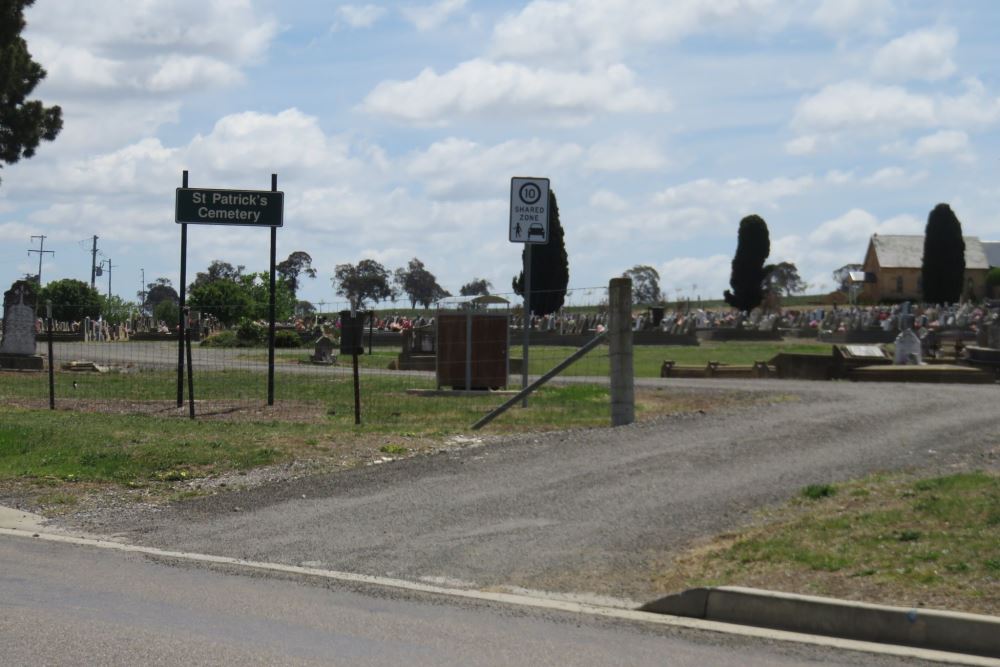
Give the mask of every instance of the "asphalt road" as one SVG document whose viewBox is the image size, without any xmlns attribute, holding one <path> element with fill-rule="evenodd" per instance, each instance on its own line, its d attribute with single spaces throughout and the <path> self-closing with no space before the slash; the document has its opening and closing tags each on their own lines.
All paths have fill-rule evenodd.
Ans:
<svg viewBox="0 0 1000 667">
<path fill-rule="evenodd" d="M 349 589 L 339 585 L 317 586 L 293 579 L 241 576 L 217 570 L 177 566 L 143 557 L 16 537 L 0 537 L 0 635 L 3 639 L 1 662 L 6 665 L 415 665 L 717 665 L 721 666 L 822 664 L 887 665 L 915 664 L 901 659 L 635 623 L 401 593 L 378 588 Z"/>
<path fill-rule="evenodd" d="M 806 484 L 842 481 L 875 471 L 969 463 L 981 467 L 998 465 L 1000 422 L 996 410 L 999 386 L 860 384 L 845 383 L 646 381 L 669 391 L 685 386 L 754 388 L 780 392 L 773 404 L 719 414 L 691 415 L 611 430 L 603 429 L 495 439 L 484 445 L 184 502 L 166 509 L 121 511 L 75 518 L 76 523 L 95 533 L 118 533 L 128 541 L 173 549 L 475 587 L 522 588 L 644 601 L 664 594 L 649 584 L 649 575 L 668 557 L 693 541 L 747 523 L 759 507 L 792 497 Z"/>
</svg>

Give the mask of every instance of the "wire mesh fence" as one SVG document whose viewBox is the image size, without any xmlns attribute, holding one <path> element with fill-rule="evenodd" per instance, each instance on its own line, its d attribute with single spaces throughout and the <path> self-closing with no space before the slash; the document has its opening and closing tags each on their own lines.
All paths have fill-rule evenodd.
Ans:
<svg viewBox="0 0 1000 667">
<path fill-rule="evenodd" d="M 72 304 L 55 304 L 52 325 L 52 355 L 45 363 L 53 368 L 55 409 L 93 413 L 134 414 L 161 417 L 188 417 L 192 400 L 197 419 L 323 421 L 334 426 L 355 426 L 355 356 L 342 348 L 343 325 L 339 313 L 350 309 L 347 303 L 322 304 L 322 311 L 304 314 L 276 323 L 273 404 L 268 404 L 268 323 L 252 316 L 260 313 L 259 304 L 227 305 L 190 313 L 191 363 L 189 372 L 177 324 L 137 314 L 111 324 L 92 310 Z M 365 428 L 398 432 L 450 430 L 470 425 L 522 388 L 525 332 L 519 297 L 511 294 L 482 299 L 450 299 L 427 309 L 382 307 L 364 314 L 357 364 L 359 418 Z M 529 318 L 527 376 L 536 378 L 566 358 L 606 326 L 606 288 L 569 291 L 562 312 Z M 567 382 L 531 396 L 528 410 L 514 411 L 504 419 L 529 428 L 591 413 L 595 424 L 607 422 L 607 346 L 599 346 L 564 372 Z M 48 373 L 1 371 L 0 400 L 13 407 L 48 408 L 50 398 Z M 38 320 L 38 354 L 47 357 L 48 320 Z"/>
</svg>

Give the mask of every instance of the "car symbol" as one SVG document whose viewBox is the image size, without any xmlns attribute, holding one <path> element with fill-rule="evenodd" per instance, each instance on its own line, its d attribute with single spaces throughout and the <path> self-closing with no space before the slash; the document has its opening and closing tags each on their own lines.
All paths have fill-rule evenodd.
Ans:
<svg viewBox="0 0 1000 667">
<path fill-rule="evenodd" d="M 527 236 L 529 239 L 533 236 L 537 236 L 543 239 L 545 238 L 545 229 L 541 223 L 532 223 L 529 227 Z"/>
</svg>

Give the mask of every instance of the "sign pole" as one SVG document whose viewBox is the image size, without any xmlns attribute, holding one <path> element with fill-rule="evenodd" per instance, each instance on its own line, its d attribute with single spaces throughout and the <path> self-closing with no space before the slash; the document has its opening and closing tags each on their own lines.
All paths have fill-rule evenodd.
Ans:
<svg viewBox="0 0 1000 667">
<path fill-rule="evenodd" d="M 187 244 L 187 224 L 183 223 L 181 227 L 180 279 L 179 292 L 178 344 L 177 389 L 177 408 L 183 407 L 185 350 L 183 329 L 184 325 L 184 313 L 186 297 L 186 266 Z M 188 170 L 183 170 L 182 175 L 182 188 L 188 188 Z"/>
<path fill-rule="evenodd" d="M 522 377 L 522 389 L 526 388 L 528 384 L 529 342 L 531 319 L 531 307 L 530 303 L 531 285 L 531 264 L 532 244 L 525 244 L 524 251 L 524 307 L 523 328 Z M 522 408 L 528 408 L 528 399 L 526 394 L 522 402 Z"/>
<path fill-rule="evenodd" d="M 271 226 L 270 231 L 270 265 L 269 286 L 270 290 L 269 297 L 269 329 L 268 352 L 268 406 L 274 406 L 274 385 L 275 351 L 276 287 L 276 227 Z M 277 192 L 277 174 L 271 174 L 271 192 Z"/>
</svg>

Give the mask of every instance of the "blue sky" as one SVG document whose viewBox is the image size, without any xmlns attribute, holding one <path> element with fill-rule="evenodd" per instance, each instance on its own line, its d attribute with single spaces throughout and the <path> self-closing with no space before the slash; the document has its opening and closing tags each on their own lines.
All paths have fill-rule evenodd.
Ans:
<svg viewBox="0 0 1000 667">
<path fill-rule="evenodd" d="M 89 237 L 97 233 L 103 257 L 113 261 L 113 292 L 133 299 L 141 276 L 178 278 L 179 227 L 173 222 L 173 192 L 186 168 L 195 187 L 267 189 L 274 171 L 286 196 L 285 227 L 278 232 L 278 259 L 295 250 L 309 251 L 320 274 L 300 294 L 311 301 L 339 301 L 330 282 L 335 265 L 371 257 L 393 269 L 418 256 L 452 293 L 474 277 L 488 278 L 503 293 L 520 267 L 520 249 L 506 240 L 510 176 L 549 176 L 559 201 L 570 261 L 571 288 L 594 288 L 637 263 L 658 268 L 666 294 L 717 298 L 726 287 L 739 219 L 752 212 L 763 216 L 771 229 L 772 261 L 794 261 L 814 292 L 832 288 L 831 270 L 862 258 L 870 233 L 921 233 L 928 213 L 938 201 L 951 203 L 967 234 L 998 240 L 998 128 L 1000 117 L 1000 60 L 994 32 L 1000 21 L 1000 4 L 989 0 L 950 3 L 891 0 L 542 0 L 518 3 L 471 0 L 337 3 L 264 0 L 151 0 L 141 3 L 38 0 L 28 13 L 28 46 L 50 74 L 35 96 L 64 108 L 65 130 L 34 157 L 0 170 L 0 284 L 37 270 L 37 255 L 27 256 L 30 235 L 47 235 L 44 281 L 67 277 L 89 280 Z M 215 258 L 265 271 L 268 234 L 262 230 L 205 226 L 190 230 L 189 278 Z"/>
</svg>

